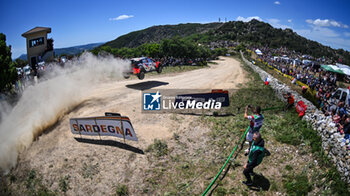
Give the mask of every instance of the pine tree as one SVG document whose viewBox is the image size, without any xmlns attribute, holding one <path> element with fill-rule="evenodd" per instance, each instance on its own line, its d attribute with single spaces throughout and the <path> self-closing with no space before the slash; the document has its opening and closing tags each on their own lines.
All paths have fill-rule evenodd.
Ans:
<svg viewBox="0 0 350 196">
<path fill-rule="evenodd" d="M 2 92 L 11 89 L 11 84 L 15 82 L 16 80 L 16 69 L 13 62 L 12 63 L 11 54 L 11 46 L 7 46 L 6 43 L 6 36 L 2 33 L 0 33 L 0 92 Z"/>
</svg>

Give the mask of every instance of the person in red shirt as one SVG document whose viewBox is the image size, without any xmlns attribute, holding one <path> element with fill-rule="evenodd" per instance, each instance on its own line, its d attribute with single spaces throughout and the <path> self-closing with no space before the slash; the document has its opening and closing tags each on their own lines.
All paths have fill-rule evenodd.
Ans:
<svg viewBox="0 0 350 196">
<path fill-rule="evenodd" d="M 287 104 L 285 110 L 287 110 L 292 107 L 294 106 L 295 99 L 294 99 L 293 95 L 289 92 L 284 96 L 287 100 Z"/>
</svg>

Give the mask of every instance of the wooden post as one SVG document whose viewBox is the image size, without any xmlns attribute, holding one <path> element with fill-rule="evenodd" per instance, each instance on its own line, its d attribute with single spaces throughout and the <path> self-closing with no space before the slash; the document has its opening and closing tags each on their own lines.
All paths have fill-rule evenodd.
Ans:
<svg viewBox="0 0 350 196">
<path fill-rule="evenodd" d="M 123 125 L 122 116 L 120 116 L 120 118 L 121 128 L 123 133 L 124 145 L 126 143 L 125 140 L 125 133 Z"/>
<path fill-rule="evenodd" d="M 95 124 L 97 126 L 96 118 L 94 118 Z M 102 140 L 99 132 L 98 133 L 100 140 Z"/>
<path fill-rule="evenodd" d="M 76 123 L 78 127 L 80 137 L 82 140 L 82 138 L 79 125 L 77 120 L 75 118 Z"/>
</svg>

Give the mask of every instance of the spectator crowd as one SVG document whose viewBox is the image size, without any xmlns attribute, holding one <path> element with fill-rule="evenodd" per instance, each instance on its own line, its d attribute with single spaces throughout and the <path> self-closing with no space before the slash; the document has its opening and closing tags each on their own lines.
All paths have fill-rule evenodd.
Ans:
<svg viewBox="0 0 350 196">
<path fill-rule="evenodd" d="M 347 110 L 347 108 L 350 104 L 350 100 L 348 100 L 346 96 L 342 96 L 338 103 L 334 98 L 334 94 L 338 88 L 337 83 L 340 79 L 347 82 L 347 76 L 323 70 L 320 65 L 323 64 L 330 64 L 335 63 L 325 57 L 321 58 L 315 58 L 311 56 L 302 54 L 294 51 L 290 51 L 285 48 L 272 49 L 267 47 L 260 48 L 254 47 L 247 48 L 252 51 L 260 50 L 262 52 L 257 56 L 261 61 L 265 62 L 282 73 L 291 76 L 293 84 L 297 84 L 297 80 L 308 86 L 302 86 L 302 92 L 306 94 L 306 89 L 310 87 L 311 92 L 315 92 L 315 96 L 319 107 L 327 117 L 332 119 L 336 126 L 339 133 L 344 135 L 344 139 L 350 139 L 350 114 Z M 345 93 L 349 94 L 349 89 Z M 337 96 L 338 100 L 341 97 Z"/>
</svg>

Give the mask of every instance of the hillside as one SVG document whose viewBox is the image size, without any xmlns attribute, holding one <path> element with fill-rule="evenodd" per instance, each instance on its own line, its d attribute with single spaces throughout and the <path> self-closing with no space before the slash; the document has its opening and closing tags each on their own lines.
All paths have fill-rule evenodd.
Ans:
<svg viewBox="0 0 350 196">
<path fill-rule="evenodd" d="M 284 30 L 272 27 L 270 24 L 254 20 L 249 21 L 251 22 L 232 21 L 224 23 L 211 23 L 205 24 L 191 23 L 174 25 L 154 26 L 143 30 L 135 31 L 125 35 L 121 36 L 116 39 L 106 43 L 102 46 L 109 46 L 113 48 L 123 48 L 121 47 L 133 48 L 146 43 L 156 42 L 157 43 L 164 39 L 169 39 L 178 36 L 188 39 L 195 42 L 204 43 L 208 44 L 212 42 L 223 40 L 229 40 L 255 46 L 267 46 L 272 48 L 287 47 L 289 50 L 311 55 L 315 57 L 320 57 L 325 56 L 336 61 L 340 58 L 346 64 L 350 64 L 350 53 L 342 49 L 334 49 L 328 46 L 325 46 L 317 42 L 305 38 L 299 35 L 289 28 Z"/>
<path fill-rule="evenodd" d="M 116 39 L 106 43 L 102 46 L 109 46 L 113 48 L 118 48 L 127 47 L 131 48 L 136 47 L 145 43 L 158 42 L 164 39 L 168 39 L 177 36 L 184 37 L 189 36 L 193 34 L 199 33 L 199 34 L 207 32 L 212 29 L 216 29 L 222 25 L 222 23 L 209 23 L 205 24 L 195 23 L 188 23 L 186 24 L 170 25 L 166 25 L 154 26 L 141 30 L 132 32 L 125 35 L 121 36 Z"/>
<path fill-rule="evenodd" d="M 60 56 L 61 54 L 74 55 L 78 54 L 84 51 L 85 50 L 90 50 L 103 44 L 104 43 L 92 43 L 90 44 L 83 45 L 68 47 L 64 48 L 60 48 L 54 49 L 55 51 L 55 55 Z M 27 56 L 26 54 L 22 54 L 22 55 L 17 58 L 24 60 L 27 60 Z"/>
<path fill-rule="evenodd" d="M 295 32 L 290 29 L 286 29 L 284 30 L 277 28 L 272 27 L 270 24 L 254 20 L 251 21 L 246 23 L 239 21 L 232 22 L 228 22 L 223 25 L 210 34 L 213 40 L 234 40 L 248 45 L 267 46 L 271 48 L 275 48 L 284 47 L 288 48 L 289 50 L 311 55 L 315 57 L 320 57 L 325 56 L 334 58 L 334 60 L 338 60 L 338 58 L 346 59 L 349 65 L 350 63 L 350 53 L 341 49 L 335 50 L 328 46 L 325 46 L 315 41 L 309 40 L 299 35 Z"/>
</svg>

